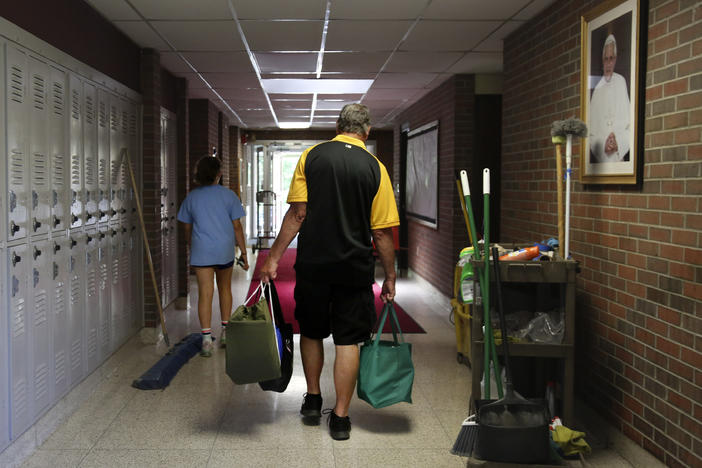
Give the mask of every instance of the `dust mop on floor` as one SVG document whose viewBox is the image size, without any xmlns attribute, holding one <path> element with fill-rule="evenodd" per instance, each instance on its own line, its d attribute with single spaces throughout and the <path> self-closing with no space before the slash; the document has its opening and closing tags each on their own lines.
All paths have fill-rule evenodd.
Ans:
<svg viewBox="0 0 702 468">
<path fill-rule="evenodd" d="M 132 386 L 136 388 L 145 390 L 162 389 L 168 386 L 170 382 L 184 364 L 188 362 L 190 358 L 199 353 L 202 347 L 202 335 L 199 333 L 192 333 L 175 345 L 153 366 L 137 379 L 133 381 Z"/>
</svg>

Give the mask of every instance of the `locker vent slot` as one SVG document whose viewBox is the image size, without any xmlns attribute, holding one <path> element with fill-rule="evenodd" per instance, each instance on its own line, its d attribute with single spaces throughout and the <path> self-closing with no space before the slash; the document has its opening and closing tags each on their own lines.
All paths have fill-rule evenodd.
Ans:
<svg viewBox="0 0 702 468">
<path fill-rule="evenodd" d="M 111 181 L 112 185 L 116 185 L 117 183 L 118 172 L 119 172 L 117 169 L 119 161 L 115 159 L 114 159 L 112 160 L 111 161 Z"/>
<path fill-rule="evenodd" d="M 80 186 L 81 180 L 80 156 L 75 154 L 71 156 L 71 184 L 75 186 Z"/>
<path fill-rule="evenodd" d="M 137 118 L 136 114 L 132 113 L 131 115 L 130 113 L 130 123 L 129 132 L 130 136 L 136 136 L 137 132 Z"/>
<path fill-rule="evenodd" d="M 106 289 L 108 281 L 108 265 L 105 263 L 101 263 L 99 266 L 99 288 L 101 291 Z"/>
<path fill-rule="evenodd" d="M 88 297 L 92 297 L 96 295 L 97 289 L 96 272 L 93 268 L 88 272 L 87 279 L 87 293 Z"/>
<path fill-rule="evenodd" d="M 25 173 L 24 168 L 24 156 L 22 152 L 15 149 L 11 150 L 10 171 L 10 185 L 24 188 Z"/>
<path fill-rule="evenodd" d="M 130 122 L 128 113 L 124 110 L 122 113 L 122 133 L 127 135 L 128 131 Z"/>
<path fill-rule="evenodd" d="M 27 405 L 28 401 L 27 396 L 29 392 L 27 387 L 28 387 L 26 379 L 19 379 L 15 384 L 13 390 L 13 402 L 12 400 L 13 413 L 18 419 L 22 419 L 22 416 L 29 410 Z"/>
<path fill-rule="evenodd" d="M 106 157 L 99 159 L 99 172 L 98 177 L 100 186 L 105 186 L 109 183 L 107 174 L 108 164 Z"/>
<path fill-rule="evenodd" d="M 22 336 L 26 333 L 25 312 L 25 299 L 19 299 L 16 303 L 14 309 L 14 316 L 13 337 L 18 338 Z"/>
<path fill-rule="evenodd" d="M 110 126 L 111 130 L 116 132 L 118 130 L 119 122 L 118 124 L 118 119 L 119 115 L 116 107 L 115 106 L 111 106 L 110 119 Z"/>
<path fill-rule="evenodd" d="M 81 342 L 79 338 L 73 341 L 71 348 L 71 366 L 73 370 L 80 368 L 82 366 L 81 355 L 82 357 Z"/>
<path fill-rule="evenodd" d="M 109 348 L 109 324 L 107 320 L 106 320 L 102 323 L 101 328 L 102 344 L 103 348 Z"/>
<path fill-rule="evenodd" d="M 120 263 L 120 267 L 121 275 L 122 279 L 127 280 L 130 278 L 130 270 L 129 266 L 128 257 L 125 256 Z"/>
<path fill-rule="evenodd" d="M 42 324 L 47 321 L 48 312 L 46 291 L 42 291 L 41 293 L 35 295 L 34 300 L 34 325 L 38 327 Z"/>
<path fill-rule="evenodd" d="M 99 104 L 98 116 L 98 120 L 99 126 L 103 128 L 107 126 L 107 114 L 106 105 L 104 101 L 100 101 Z"/>
<path fill-rule="evenodd" d="M 96 180 L 96 164 L 93 153 L 86 152 L 85 157 L 85 182 L 86 186 L 91 187 L 95 186 Z"/>
<path fill-rule="evenodd" d="M 10 69 L 10 99 L 18 103 L 24 103 L 24 71 L 20 68 L 14 65 Z"/>
<path fill-rule="evenodd" d="M 92 329 L 88 331 L 87 346 L 87 353 L 88 357 L 96 356 L 97 352 L 97 329 Z"/>
<path fill-rule="evenodd" d="M 71 94 L 71 117 L 76 120 L 80 120 L 80 95 L 79 91 L 74 89 Z"/>
<path fill-rule="evenodd" d="M 33 188 L 44 188 L 48 186 L 47 181 L 48 164 L 46 156 L 43 154 L 38 153 L 34 153 L 33 157 L 34 159 L 31 174 L 32 172 L 32 182 Z"/>
<path fill-rule="evenodd" d="M 60 281 L 55 281 L 54 284 L 54 314 L 58 317 L 58 320 L 62 320 L 66 309 L 65 298 L 65 293 L 64 282 Z"/>
<path fill-rule="evenodd" d="M 48 391 L 48 367 L 45 363 L 36 368 L 35 373 L 34 379 L 35 389 L 35 401 L 40 401 L 47 395 Z"/>
<path fill-rule="evenodd" d="M 56 353 L 55 358 L 54 364 L 55 368 L 55 381 L 57 385 L 61 383 L 65 380 L 66 376 L 66 360 L 64 351 L 60 351 Z"/>
<path fill-rule="evenodd" d="M 63 116 L 65 111 L 64 92 L 64 87 L 63 83 L 59 82 L 53 82 L 53 111 L 56 115 Z"/>
<path fill-rule="evenodd" d="M 82 298 L 80 294 L 80 281 L 78 277 L 71 278 L 71 286 L 70 297 L 71 305 L 75 313 L 76 309 L 80 306 L 78 306 Z"/>
<path fill-rule="evenodd" d="M 64 159 L 63 155 L 59 154 L 55 154 L 53 157 L 52 166 L 52 187 L 64 187 Z"/>
<path fill-rule="evenodd" d="M 95 113 L 94 106 L 93 97 L 89 95 L 86 95 L 85 100 L 85 116 L 87 124 L 93 124 L 95 120 Z"/>
<path fill-rule="evenodd" d="M 40 110 L 44 110 L 46 105 L 45 98 L 45 81 L 43 77 L 39 75 L 35 74 L 32 77 L 32 87 L 33 89 L 32 96 L 34 108 Z"/>
<path fill-rule="evenodd" d="M 115 258 L 112 262 L 112 284 L 115 285 L 117 284 L 119 280 L 120 266 L 120 262 L 119 258 Z"/>
</svg>

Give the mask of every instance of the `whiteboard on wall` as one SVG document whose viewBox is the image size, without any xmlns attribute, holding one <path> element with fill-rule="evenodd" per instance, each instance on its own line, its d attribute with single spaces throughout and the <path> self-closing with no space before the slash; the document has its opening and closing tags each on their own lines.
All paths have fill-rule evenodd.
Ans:
<svg viewBox="0 0 702 468">
<path fill-rule="evenodd" d="M 436 229 L 438 225 L 438 120 L 408 132 L 407 150 L 406 199 L 407 215 L 420 223 Z"/>
</svg>

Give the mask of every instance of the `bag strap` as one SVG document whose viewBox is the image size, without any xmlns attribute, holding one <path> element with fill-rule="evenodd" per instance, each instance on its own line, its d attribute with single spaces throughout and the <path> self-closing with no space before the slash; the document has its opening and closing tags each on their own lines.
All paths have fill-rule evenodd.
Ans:
<svg viewBox="0 0 702 468">
<path fill-rule="evenodd" d="M 391 323 L 391 330 L 393 337 L 394 344 L 404 343 L 404 337 L 401 330 L 394 306 L 394 302 L 387 302 L 384 306 L 380 319 L 380 323 L 376 330 L 376 335 L 373 342 L 377 345 L 380 339 L 388 314 L 392 316 Z M 400 340 L 398 340 L 397 333 L 400 335 Z"/>
<path fill-rule="evenodd" d="M 263 282 L 261 281 L 258 286 L 254 289 L 249 297 L 244 301 L 244 306 L 248 305 L 250 300 L 255 296 L 257 292 L 261 291 L 261 294 L 263 294 Z"/>
<path fill-rule="evenodd" d="M 279 359 L 279 363 L 282 359 L 282 356 L 280 355 L 280 351 L 277 344 L 276 326 L 275 317 L 273 306 L 273 299 L 271 291 L 271 287 L 270 284 L 261 282 L 262 294 L 266 295 L 266 290 L 268 293 L 268 297 L 269 309 L 273 327 L 272 327 L 274 343 L 276 343 L 275 349 L 276 349 Z"/>
</svg>

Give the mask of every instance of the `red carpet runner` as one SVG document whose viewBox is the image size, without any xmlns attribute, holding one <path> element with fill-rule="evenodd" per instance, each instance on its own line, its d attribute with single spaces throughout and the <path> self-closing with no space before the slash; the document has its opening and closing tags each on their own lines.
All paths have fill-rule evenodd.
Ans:
<svg viewBox="0 0 702 468">
<path fill-rule="evenodd" d="M 289 323 L 293 325 L 294 333 L 299 334 L 299 325 L 294 318 L 295 302 L 294 298 L 295 274 L 294 266 L 296 257 L 296 249 L 287 249 L 280 261 L 275 282 L 276 287 L 285 319 Z M 421 326 L 414 321 L 396 302 L 395 308 L 401 328 L 403 333 L 425 333 Z M 267 249 L 263 251 L 259 251 L 253 276 L 247 296 L 248 297 L 258 285 L 260 281 L 259 271 L 269 252 Z M 379 298 L 381 287 L 375 282 L 373 286 L 375 299 L 376 311 L 379 314 L 382 310 L 383 303 Z M 386 323 L 383 330 L 386 334 L 390 332 L 390 324 Z"/>
</svg>

